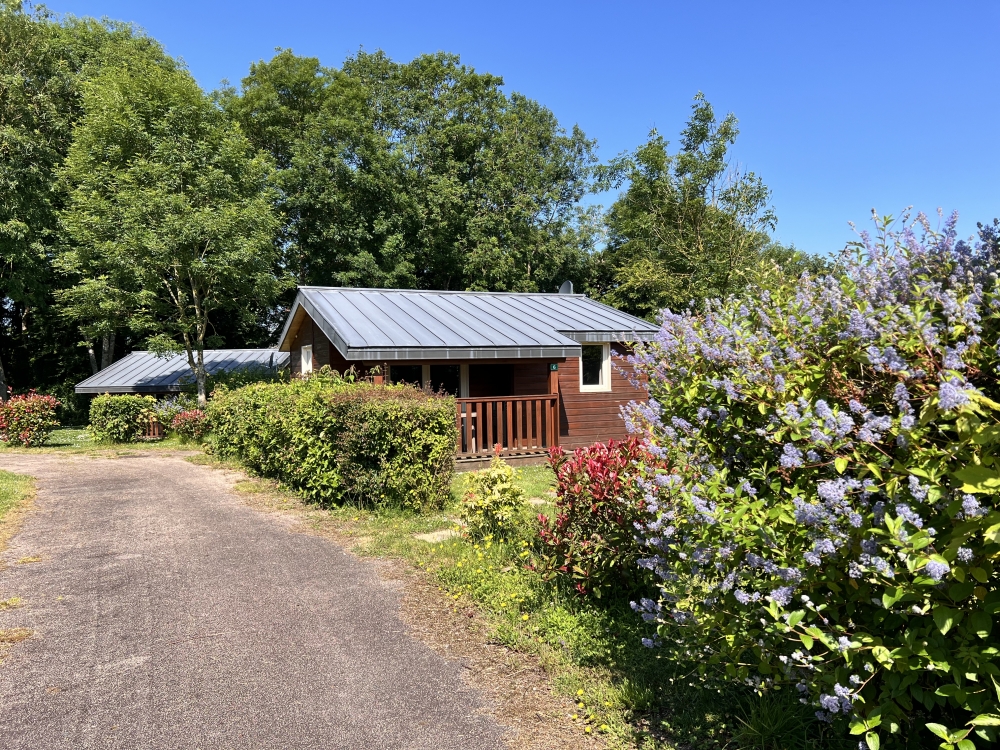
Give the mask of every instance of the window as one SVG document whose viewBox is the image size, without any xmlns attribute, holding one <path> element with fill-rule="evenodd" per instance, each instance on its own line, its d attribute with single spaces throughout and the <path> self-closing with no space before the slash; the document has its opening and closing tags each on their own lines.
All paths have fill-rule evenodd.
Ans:
<svg viewBox="0 0 1000 750">
<path fill-rule="evenodd" d="M 301 347 L 301 353 L 300 364 L 301 374 L 305 375 L 313 372 L 313 349 L 312 345 L 305 345 Z"/>
<path fill-rule="evenodd" d="M 580 359 L 580 388 L 582 392 L 611 391 L 610 376 L 610 346 L 607 342 L 603 344 L 585 344 L 581 346 L 582 351 Z"/>
</svg>

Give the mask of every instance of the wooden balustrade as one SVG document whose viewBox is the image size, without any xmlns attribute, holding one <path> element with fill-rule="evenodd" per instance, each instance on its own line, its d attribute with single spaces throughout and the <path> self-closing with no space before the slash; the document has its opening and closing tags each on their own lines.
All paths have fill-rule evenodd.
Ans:
<svg viewBox="0 0 1000 750">
<path fill-rule="evenodd" d="M 458 457 L 488 456 L 493 453 L 495 445 L 500 445 L 502 454 L 540 453 L 559 443 L 558 394 L 494 398 L 456 398 L 456 416 L 458 431 L 456 450 Z"/>
</svg>

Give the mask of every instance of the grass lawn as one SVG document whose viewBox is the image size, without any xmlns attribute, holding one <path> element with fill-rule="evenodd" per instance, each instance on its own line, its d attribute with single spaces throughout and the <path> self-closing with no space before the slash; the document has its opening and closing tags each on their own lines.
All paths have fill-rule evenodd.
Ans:
<svg viewBox="0 0 1000 750">
<path fill-rule="evenodd" d="M 448 504 L 438 512 L 420 514 L 392 509 L 362 509 L 348 506 L 322 510 L 312 507 L 309 517 L 319 526 L 333 525 L 340 537 L 354 540 L 354 550 L 361 555 L 398 558 L 423 572 L 460 611 L 473 605 L 489 625 L 493 640 L 538 658 L 559 691 L 577 700 L 577 712 L 572 718 L 582 734 L 603 734 L 610 746 L 662 750 L 670 748 L 855 749 L 858 741 L 846 738 L 843 727 L 831 727 L 813 719 L 813 708 L 804 706 L 788 691 L 762 697 L 741 687 L 702 688 L 692 665 L 674 661 L 668 648 L 650 649 L 641 646 L 641 638 L 650 634 L 648 628 L 629 606 L 628 597 L 602 602 L 585 601 L 527 567 L 537 513 L 552 513 L 554 475 L 547 465 L 521 468 L 518 480 L 527 498 L 543 499 L 525 508 L 522 538 L 502 543 L 489 541 L 478 544 L 458 534 L 430 544 L 415 535 L 450 529 L 459 533 L 460 499 L 466 490 L 469 475 L 457 474 Z M 301 503 L 269 482 L 254 479 L 236 486 L 243 493 L 283 493 L 287 504 Z M 196 462 L 212 462 L 211 457 L 197 457 Z"/>
<path fill-rule="evenodd" d="M 7 541 L 13 534 L 20 516 L 18 511 L 24 508 L 27 502 L 33 498 L 35 490 L 34 480 L 30 477 L 12 473 L 4 470 L 0 470 L 0 552 L 4 549 Z"/>
<path fill-rule="evenodd" d="M 202 449 L 199 444 L 184 441 L 174 433 L 161 440 L 119 444 L 95 442 L 83 426 L 65 426 L 56 429 L 51 433 L 44 446 L 37 448 L 27 448 L 15 447 L 0 443 L 0 452 L 44 452 L 53 451 L 89 454 L 106 453 L 111 452 L 115 454 L 130 453 L 140 450 L 153 450 Z"/>
</svg>

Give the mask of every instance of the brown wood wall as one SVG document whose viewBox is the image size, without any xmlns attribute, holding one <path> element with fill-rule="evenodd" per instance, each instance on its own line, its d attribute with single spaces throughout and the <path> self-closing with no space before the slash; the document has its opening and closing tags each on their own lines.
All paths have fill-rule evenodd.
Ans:
<svg viewBox="0 0 1000 750">
<path fill-rule="evenodd" d="M 293 375 L 301 374 L 301 346 L 312 344 L 313 350 L 313 366 L 316 371 L 326 365 L 342 373 L 352 365 L 345 359 L 307 315 L 292 341 L 290 353 L 290 367 Z"/>
<path fill-rule="evenodd" d="M 547 362 L 540 363 L 536 362 L 517 364 L 514 369 L 513 386 L 513 396 L 541 395 L 549 393 L 549 385 L 548 378 L 549 366 Z"/>
<path fill-rule="evenodd" d="M 624 438 L 627 434 L 620 412 L 620 407 L 628 402 L 645 398 L 645 392 L 632 386 L 624 374 L 618 371 L 617 365 L 632 369 L 616 356 L 626 353 L 622 348 L 612 344 L 612 357 L 611 390 L 604 392 L 580 392 L 579 358 L 569 358 L 560 365 L 559 372 L 561 437 L 560 444 L 567 448 L 581 447 L 595 442 Z"/>
</svg>

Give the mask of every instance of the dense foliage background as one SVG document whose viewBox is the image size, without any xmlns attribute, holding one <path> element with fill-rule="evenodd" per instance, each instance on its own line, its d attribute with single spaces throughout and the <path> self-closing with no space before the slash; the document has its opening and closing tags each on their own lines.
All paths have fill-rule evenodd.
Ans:
<svg viewBox="0 0 1000 750">
<path fill-rule="evenodd" d="M 740 290 L 751 279 L 822 263 L 769 241 L 776 220 L 768 189 L 757 175 L 731 169 L 729 150 L 739 133 L 733 114 L 718 122 L 710 104 L 699 94 L 676 154 L 655 131 L 647 144 L 604 165 L 597 164 L 595 143 L 578 127 L 563 127 L 545 106 L 506 89 L 500 76 L 477 72 L 450 54 L 425 55 L 403 64 L 380 53 L 359 52 L 333 68 L 287 49 L 253 65 L 239 86 L 205 93 L 159 43 L 129 24 L 59 16 L 14 2 L 0 2 L 0 302 L 0 393 L 36 388 L 59 395 L 63 422 L 86 421 L 71 385 L 136 348 L 187 351 L 194 371 L 203 347 L 268 346 L 284 318 L 296 284 L 553 292 L 567 278 L 592 296 L 651 319 L 662 306 L 682 307 L 694 298 Z M 587 194 L 608 189 L 623 191 L 608 213 L 586 203 Z"/>
</svg>

